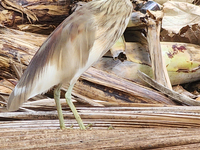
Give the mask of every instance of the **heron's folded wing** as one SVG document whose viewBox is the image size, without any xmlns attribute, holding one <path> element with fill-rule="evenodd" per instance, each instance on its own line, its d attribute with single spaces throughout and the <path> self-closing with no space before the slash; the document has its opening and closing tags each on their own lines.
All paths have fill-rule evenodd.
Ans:
<svg viewBox="0 0 200 150">
<path fill-rule="evenodd" d="M 13 111 L 18 109 L 23 102 L 36 95 L 47 91 L 53 86 L 58 84 L 64 80 L 64 79 L 70 81 L 76 72 L 77 68 L 84 66 L 87 61 L 90 51 L 94 43 L 95 39 L 95 27 L 93 17 L 90 11 L 85 7 L 83 7 L 75 12 L 64 21 L 57 28 L 48 38 L 43 44 L 34 56 L 26 70 L 22 76 L 20 80 L 11 94 L 9 98 L 7 107 L 9 111 Z"/>
</svg>

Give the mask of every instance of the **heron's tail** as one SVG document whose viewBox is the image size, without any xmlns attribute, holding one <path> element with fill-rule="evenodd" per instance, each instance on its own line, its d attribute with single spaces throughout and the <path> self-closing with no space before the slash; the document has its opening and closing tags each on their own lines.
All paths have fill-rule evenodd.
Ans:
<svg viewBox="0 0 200 150">
<path fill-rule="evenodd" d="M 21 89 L 16 86 L 15 88 L 10 95 L 8 100 L 7 107 L 8 111 L 14 111 L 18 110 L 21 105 L 28 99 L 28 94 L 26 93 L 26 89 L 21 88 Z"/>
<path fill-rule="evenodd" d="M 12 93 L 10 94 L 9 99 L 7 104 L 7 108 L 9 111 L 13 111 L 18 110 L 21 105 L 30 98 L 31 98 L 39 94 L 45 93 L 46 92 L 54 86 L 58 84 L 62 81 L 65 76 L 63 71 L 58 71 L 56 67 L 54 66 L 47 65 L 43 67 L 43 70 L 45 71 L 38 71 L 37 69 L 36 73 L 33 74 L 33 70 L 31 73 L 31 70 L 29 66 L 28 67 L 28 72 L 27 70 L 25 71 L 17 85 L 15 87 Z"/>
</svg>

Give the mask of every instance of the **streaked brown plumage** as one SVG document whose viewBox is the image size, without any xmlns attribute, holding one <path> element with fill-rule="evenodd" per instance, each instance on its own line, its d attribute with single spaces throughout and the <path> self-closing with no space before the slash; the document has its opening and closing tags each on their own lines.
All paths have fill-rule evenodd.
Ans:
<svg viewBox="0 0 200 150">
<path fill-rule="evenodd" d="M 132 10 L 132 5 L 130 0 L 95 0 L 85 4 L 79 9 L 66 19 L 57 28 L 48 38 L 43 44 L 33 58 L 9 98 L 7 107 L 9 111 L 15 111 L 28 99 L 38 94 L 45 92 L 55 85 L 59 85 L 64 82 L 68 82 L 72 88 L 75 83 L 82 73 L 86 70 L 103 55 L 108 51 L 115 42 L 123 33 L 129 20 Z M 71 91 L 70 89 L 68 95 L 66 92 L 66 100 L 70 99 Z M 59 92 L 58 88 L 57 92 Z"/>
</svg>

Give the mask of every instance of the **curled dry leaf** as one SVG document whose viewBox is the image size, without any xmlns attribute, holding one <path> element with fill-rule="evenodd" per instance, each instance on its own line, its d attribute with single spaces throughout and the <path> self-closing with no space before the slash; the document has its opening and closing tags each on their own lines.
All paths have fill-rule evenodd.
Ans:
<svg viewBox="0 0 200 150">
<path fill-rule="evenodd" d="M 174 2 L 170 1 L 165 3 L 163 8 L 164 12 L 163 22 L 162 27 L 170 32 L 177 33 L 175 34 L 179 33 L 180 29 L 184 27 L 185 26 L 189 25 L 200 24 L 200 7 L 195 5 L 183 2 Z"/>
<path fill-rule="evenodd" d="M 181 2 L 194 3 L 196 1 L 194 0 L 170 0 L 171 1 Z M 169 1 L 169 0 L 154 0 L 156 2 L 162 5 L 163 4 Z"/>
<path fill-rule="evenodd" d="M 37 21 L 38 21 L 38 18 L 37 17 L 33 12 L 26 8 L 20 5 L 21 3 L 19 4 L 13 1 L 7 0 L 2 0 L 1 3 L 1 5 L 5 8 L 9 10 L 11 10 L 21 13 L 23 16 L 23 13 L 26 14 L 27 18 L 28 19 L 30 23 Z"/>
<path fill-rule="evenodd" d="M 54 1 L 50 0 L 19 0 L 21 1 L 15 0 L 1 0 L 0 5 L 0 24 L 9 27 L 25 31 L 29 31 L 33 32 L 37 31 L 37 33 L 39 32 L 43 34 L 48 34 L 54 30 L 56 28 L 52 26 L 56 26 L 59 24 L 69 15 L 70 5 L 71 1 L 67 0 L 59 0 Z M 30 25 L 30 24 L 34 23 L 35 25 Z M 47 33 L 47 27 L 49 31 Z"/>
<path fill-rule="evenodd" d="M 164 30 L 161 33 L 161 40 L 164 41 L 174 42 L 174 41 L 178 42 L 182 42 L 195 44 L 200 45 L 200 26 L 199 24 L 195 24 L 193 25 L 188 25 L 180 29 L 179 33 L 177 34 L 171 33 L 173 34 L 169 34 L 168 31 Z"/>
<path fill-rule="evenodd" d="M 161 37 L 162 41 L 169 41 L 184 42 L 196 44 L 200 44 L 200 26 L 199 28 L 200 22 L 200 7 L 195 5 L 183 2 L 177 2 L 169 1 L 164 4 L 164 9 L 163 7 L 164 13 L 164 15 L 162 24 L 162 28 L 164 29 L 161 33 Z"/>
</svg>

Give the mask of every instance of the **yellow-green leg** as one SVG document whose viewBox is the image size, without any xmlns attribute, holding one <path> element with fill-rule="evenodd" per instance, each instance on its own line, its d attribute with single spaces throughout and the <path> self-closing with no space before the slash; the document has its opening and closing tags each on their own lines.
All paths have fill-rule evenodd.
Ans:
<svg viewBox="0 0 200 150">
<path fill-rule="evenodd" d="M 71 94 L 74 84 L 73 85 L 69 85 L 69 87 L 65 95 L 66 100 L 75 117 L 79 125 L 80 129 L 84 130 L 85 128 L 85 127 L 80 116 L 79 115 L 73 103 L 72 102 L 71 98 Z"/>
<path fill-rule="evenodd" d="M 59 121 L 60 123 L 60 127 L 61 129 L 65 129 L 64 118 L 63 119 L 62 108 L 60 102 L 60 89 L 62 84 L 59 84 L 54 90 L 54 97 L 57 109 Z"/>
</svg>

